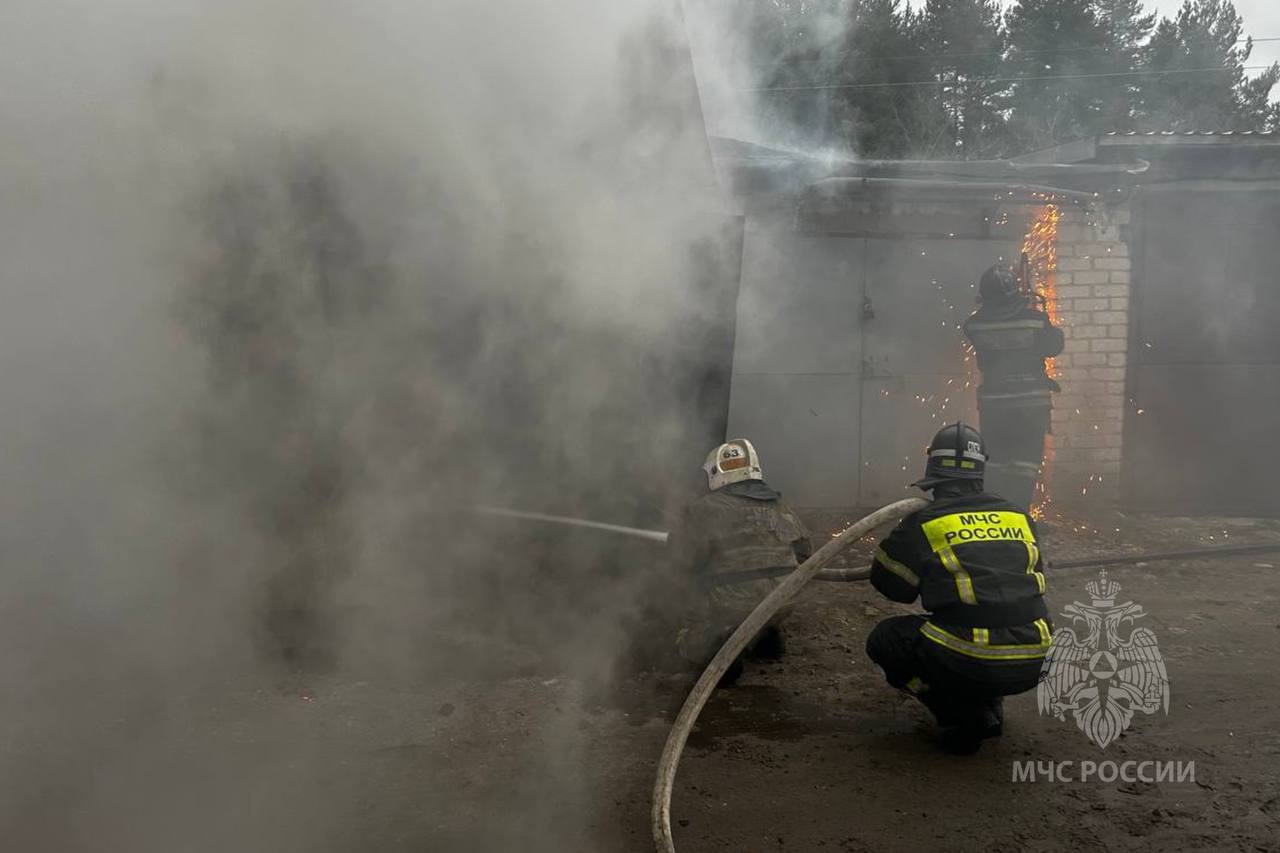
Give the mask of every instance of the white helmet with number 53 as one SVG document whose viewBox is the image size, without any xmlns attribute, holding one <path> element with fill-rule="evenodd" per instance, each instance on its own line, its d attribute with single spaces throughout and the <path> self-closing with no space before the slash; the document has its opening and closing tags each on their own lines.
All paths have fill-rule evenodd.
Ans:
<svg viewBox="0 0 1280 853">
<path fill-rule="evenodd" d="M 763 480 L 763 474 L 758 455 L 752 443 L 745 439 L 733 439 L 716 448 L 710 452 L 703 467 L 708 477 L 709 488 L 714 491 L 732 483 L 750 480 Z"/>
</svg>

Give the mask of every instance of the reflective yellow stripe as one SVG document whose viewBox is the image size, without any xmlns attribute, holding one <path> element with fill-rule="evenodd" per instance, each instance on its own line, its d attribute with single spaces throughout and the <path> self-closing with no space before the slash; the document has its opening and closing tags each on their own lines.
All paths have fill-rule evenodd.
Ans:
<svg viewBox="0 0 1280 853">
<path fill-rule="evenodd" d="M 1018 400 L 1028 398 L 1048 398 L 1052 395 L 1048 389 L 1035 389 L 1027 391 L 1002 393 L 991 393 L 985 392 L 980 395 L 984 402 L 1013 400 Z"/>
<path fill-rule="evenodd" d="M 1037 545 L 1028 541 L 1026 545 L 1028 553 L 1028 562 L 1027 573 L 1033 576 L 1039 593 L 1044 594 L 1046 590 L 1046 580 L 1043 574 L 1035 570 L 1039 561 L 1040 553 Z"/>
<path fill-rule="evenodd" d="M 974 605 L 978 603 L 973 587 L 972 580 L 963 567 L 953 551 L 949 548 L 945 548 L 939 552 L 939 556 L 944 566 L 954 575 L 959 599 L 962 603 Z"/>
<path fill-rule="evenodd" d="M 920 629 L 923 636 L 955 652 L 979 659 L 1028 660 L 1043 658 L 1050 646 L 1050 641 L 1046 639 L 1047 626 L 1040 626 L 1042 642 L 1038 644 L 1012 645 L 980 645 L 959 638 L 939 628 L 930 622 L 926 622 Z M 1038 625 L 1044 621 L 1039 619 Z"/>
<path fill-rule="evenodd" d="M 1019 512 L 1003 511 L 987 511 L 949 514 L 923 523 L 922 527 L 931 548 L 935 553 L 969 542 L 1010 541 L 1035 543 L 1035 539 L 1025 515 Z"/>
<path fill-rule="evenodd" d="M 1042 618 L 1035 621 L 1035 624 L 1040 633 L 1042 644 L 1047 647 L 1052 644 L 1052 636 L 1046 620 Z"/>
<path fill-rule="evenodd" d="M 1037 330 L 1045 328 L 1045 321 L 1040 319 L 1027 319 L 1023 320 L 997 321 L 972 321 L 967 324 L 967 329 L 971 331 L 996 331 L 1030 329 Z"/>
<path fill-rule="evenodd" d="M 953 458 L 944 458 L 938 461 L 941 467 L 948 467 L 952 468 L 956 467 L 956 460 Z M 959 468 L 971 470 L 976 468 L 976 462 L 965 460 L 960 460 Z"/>
<path fill-rule="evenodd" d="M 978 645 L 986 646 L 990 644 L 990 638 L 989 629 L 981 628 L 973 628 L 973 642 Z"/>
<path fill-rule="evenodd" d="M 905 581 L 913 586 L 919 586 L 919 577 L 909 568 L 900 562 L 893 559 L 887 555 L 882 548 L 877 548 L 874 559 L 890 571 Z"/>
</svg>

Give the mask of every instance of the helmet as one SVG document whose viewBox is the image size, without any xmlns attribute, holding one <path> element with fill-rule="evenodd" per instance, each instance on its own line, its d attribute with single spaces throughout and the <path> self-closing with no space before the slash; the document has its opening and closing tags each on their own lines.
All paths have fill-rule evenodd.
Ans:
<svg viewBox="0 0 1280 853">
<path fill-rule="evenodd" d="M 929 446 L 925 477 L 911 485 L 924 489 L 930 489 L 947 480 L 980 480 L 984 477 L 987 454 L 984 441 L 978 431 L 961 421 L 938 430 Z"/>
<path fill-rule="evenodd" d="M 703 467 L 708 477 L 709 488 L 714 491 L 732 483 L 749 480 L 763 480 L 763 474 L 757 453 L 751 442 L 745 439 L 733 439 L 712 450 L 708 455 Z"/>
<path fill-rule="evenodd" d="M 982 276 L 979 283 L 979 301 L 983 303 L 998 303 L 1014 301 L 1020 294 L 1020 285 L 1017 277 L 1012 269 L 1004 265 L 997 264 L 989 268 Z"/>
</svg>

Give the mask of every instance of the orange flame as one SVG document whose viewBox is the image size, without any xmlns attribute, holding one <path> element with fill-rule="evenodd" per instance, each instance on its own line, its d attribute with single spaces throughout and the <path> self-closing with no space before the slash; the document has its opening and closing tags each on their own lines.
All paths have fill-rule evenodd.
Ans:
<svg viewBox="0 0 1280 853">
<path fill-rule="evenodd" d="M 1028 257 L 1030 281 L 1025 283 L 1037 297 L 1052 322 L 1058 326 L 1057 281 L 1058 251 L 1058 228 L 1062 215 L 1060 209 L 1054 203 L 1046 203 L 1037 212 L 1030 225 L 1021 249 Z M 1037 485 L 1036 495 L 1031 512 L 1032 518 L 1043 519 L 1051 502 L 1048 485 L 1053 456 L 1052 435 L 1046 443 L 1042 482 Z M 1056 377 L 1058 373 L 1054 359 L 1046 361 L 1046 369 L 1049 375 Z"/>
<path fill-rule="evenodd" d="M 1058 317 L 1057 298 L 1058 228 L 1062 213 L 1057 206 L 1051 203 L 1042 206 L 1032 221 L 1022 246 L 1029 259 L 1031 281 L 1026 283 L 1038 297 L 1051 321 L 1057 326 Z M 1051 376 L 1057 374 L 1052 359 L 1047 364 Z"/>
</svg>

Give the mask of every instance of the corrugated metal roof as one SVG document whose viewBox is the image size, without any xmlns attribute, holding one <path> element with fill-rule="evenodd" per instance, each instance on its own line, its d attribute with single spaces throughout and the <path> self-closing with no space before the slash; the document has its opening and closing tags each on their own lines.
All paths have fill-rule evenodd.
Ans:
<svg viewBox="0 0 1280 853">
<path fill-rule="evenodd" d="M 709 138 L 716 161 L 729 188 L 739 197 L 802 193 L 818 188 L 824 193 L 849 195 L 893 191 L 903 194 L 918 193 L 953 196 L 969 193 L 991 197 L 1002 192 L 1016 192 L 1024 195 L 1057 194 L 1091 198 L 1116 186 L 1133 182 L 1146 168 L 1145 163 L 1095 164 L 1030 164 L 1011 161 L 977 161 L 869 160 L 850 157 L 824 157 L 808 152 L 792 152 L 734 139 L 714 137 Z"/>
<path fill-rule="evenodd" d="M 1280 137 L 1280 132 L 1274 131 L 1258 131 L 1252 130 L 1232 131 L 1171 131 L 1123 132 L 1111 131 L 1101 135 L 1105 137 L 1123 137 L 1154 138 L 1171 137 L 1175 138 L 1188 137 L 1251 137 L 1274 138 Z"/>
<path fill-rule="evenodd" d="M 1022 155 L 1014 160 L 1024 163 L 1083 163 L 1106 159 L 1105 152 L 1126 152 L 1126 156 L 1147 158 L 1160 150 L 1179 152 L 1211 149 L 1220 153 L 1237 152 L 1243 157 L 1259 156 L 1260 149 L 1268 149 L 1268 157 L 1274 157 L 1275 150 L 1280 148 L 1280 132 L 1248 130 L 1224 131 L 1167 131 L 1108 132 Z M 1141 154 L 1145 148 L 1149 154 Z"/>
</svg>

